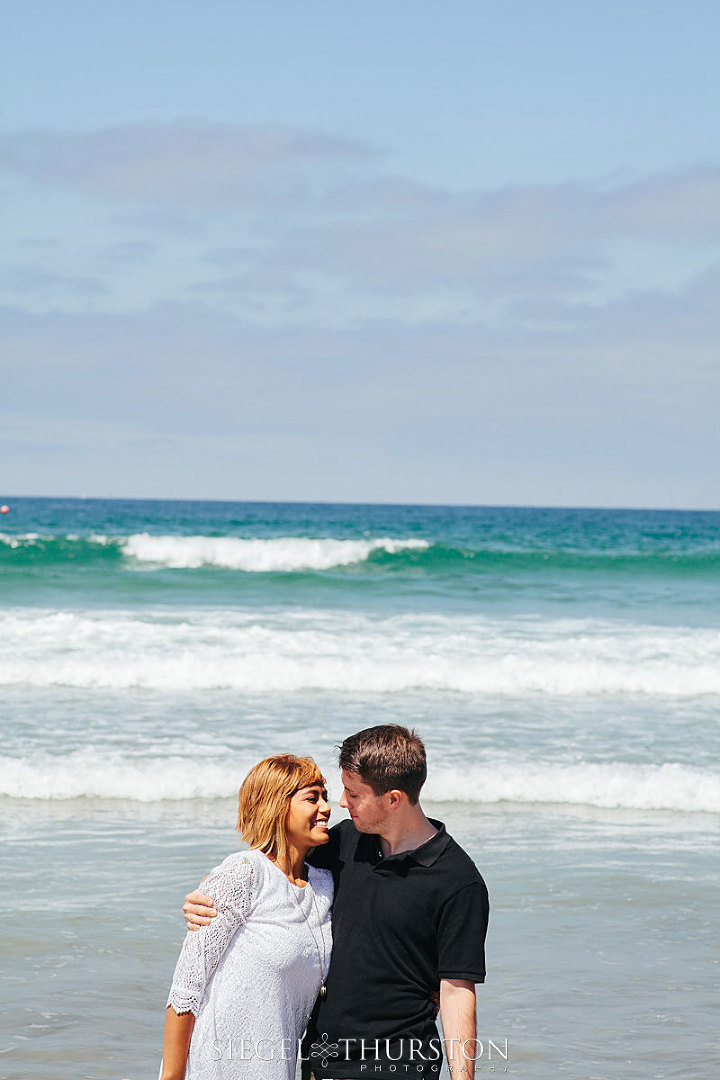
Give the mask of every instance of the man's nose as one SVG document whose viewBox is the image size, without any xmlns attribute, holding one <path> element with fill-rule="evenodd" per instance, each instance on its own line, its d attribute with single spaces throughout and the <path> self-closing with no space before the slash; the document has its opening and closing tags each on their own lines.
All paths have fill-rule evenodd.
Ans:
<svg viewBox="0 0 720 1080">
<path fill-rule="evenodd" d="M 348 805 L 346 797 L 345 792 L 343 792 L 340 798 L 339 803 L 340 807 L 343 808 L 348 809 Z"/>
</svg>

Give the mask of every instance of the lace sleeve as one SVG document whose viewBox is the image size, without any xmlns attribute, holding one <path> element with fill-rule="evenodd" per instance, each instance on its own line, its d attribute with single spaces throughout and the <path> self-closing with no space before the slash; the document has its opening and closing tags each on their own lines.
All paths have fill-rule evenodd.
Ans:
<svg viewBox="0 0 720 1080">
<path fill-rule="evenodd" d="M 178 1014 L 192 1012 L 196 1017 L 207 984 L 238 929 L 246 920 L 249 913 L 254 870 L 248 859 L 228 865 L 224 863 L 202 883 L 202 890 L 213 899 L 218 913 L 211 923 L 197 931 L 188 931 L 176 966 L 167 1004 Z"/>
</svg>

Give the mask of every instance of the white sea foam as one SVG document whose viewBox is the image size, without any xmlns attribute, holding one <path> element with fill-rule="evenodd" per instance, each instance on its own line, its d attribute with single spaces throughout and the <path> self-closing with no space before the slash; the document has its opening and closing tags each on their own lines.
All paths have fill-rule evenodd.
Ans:
<svg viewBox="0 0 720 1080">
<path fill-rule="evenodd" d="M 619 762 L 566 764 L 558 762 L 499 761 L 478 766 L 472 763 L 436 770 L 427 783 L 423 799 L 428 802 L 563 804 L 625 809 L 720 813 L 720 773 L 671 763 L 656 765 Z M 253 761 L 235 759 L 226 751 L 215 760 L 193 755 L 191 746 L 186 757 L 139 757 L 87 749 L 62 757 L 44 754 L 22 759 L 0 756 L 0 796 L 46 800 L 79 798 L 124 799 L 147 802 L 196 798 L 235 798 L 239 782 Z M 327 762 L 327 776 L 334 776 L 334 768 Z"/>
<path fill-rule="evenodd" d="M 391 554 L 408 549 L 425 550 L 429 545 L 425 540 L 382 538 L 359 540 L 320 538 L 284 537 L 263 539 L 197 536 L 157 536 L 144 533 L 129 536 L 123 544 L 125 555 L 141 564 L 187 569 L 209 566 L 251 572 L 290 572 L 306 570 L 320 570 L 362 562 L 374 552 L 383 551 Z"/>
<path fill-rule="evenodd" d="M 720 773 L 673 763 L 659 765 L 616 762 L 566 764 L 534 761 L 506 763 L 440 771 L 430 777 L 425 792 L 427 800 L 490 803 L 502 802 L 585 805 L 597 807 L 648 810 L 697 811 L 720 813 Z"/>
<path fill-rule="evenodd" d="M 93 798 L 102 799 L 129 799 L 141 802 L 154 802 L 202 797 L 207 798 L 236 796 L 238 784 L 252 763 L 243 764 L 237 768 L 207 761 L 166 757 L 162 759 L 150 758 L 144 760 L 87 750 L 60 757 L 45 754 L 26 759 L 0 757 L 0 795 L 18 798 L 55 799 Z"/>
<path fill-rule="evenodd" d="M 711 629 L 644 626 L 595 620 L 552 621 L 416 614 L 382 618 L 353 612 L 295 610 L 276 613 L 231 610 L 67 612 L 15 608 L 0 612 L 0 685 L 135 688 L 177 692 L 220 688 L 262 693 L 322 690 L 368 694 L 418 690 L 509 695 L 553 695 L 642 694 L 673 698 L 720 693 L 720 632 Z"/>
<path fill-rule="evenodd" d="M 16 549 L 28 543 L 33 543 L 39 540 L 41 536 L 37 533 L 9 534 L 0 532 L 0 544 L 3 544 L 12 549 Z"/>
</svg>

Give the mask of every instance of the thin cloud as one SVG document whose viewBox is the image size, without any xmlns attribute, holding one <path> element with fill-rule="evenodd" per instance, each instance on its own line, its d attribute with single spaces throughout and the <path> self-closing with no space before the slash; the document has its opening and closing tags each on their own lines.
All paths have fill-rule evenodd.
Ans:
<svg viewBox="0 0 720 1080">
<path fill-rule="evenodd" d="M 101 278 L 96 276 L 61 273 L 39 267 L 30 263 L 9 263 L 0 264 L 0 291 L 16 297 L 71 298 L 95 298 L 106 295 L 108 291 L 107 283 Z"/>
<path fill-rule="evenodd" d="M 258 273 L 267 279 L 273 272 L 315 282 L 318 299 L 346 295 L 351 311 L 383 309 L 392 297 L 398 305 L 425 306 L 430 317 L 462 311 L 467 304 L 492 298 L 505 299 L 515 317 L 524 301 L 602 303 L 642 289 L 650 285 L 675 283 L 678 288 L 712 259 L 712 242 L 720 233 L 720 169 L 706 168 L 648 177 L 641 181 L 608 189 L 592 184 L 539 185 L 457 194 L 429 191 L 423 199 L 421 186 L 379 181 L 344 188 L 342 200 L 334 189 L 328 196 L 328 215 L 309 222 L 290 219 L 273 238 L 237 260 L 248 274 Z M 224 251 L 225 265 L 233 264 L 233 252 Z M 683 243 L 683 259 L 677 259 L 677 243 Z M 533 319 L 543 317 L 537 305 Z"/>
<path fill-rule="evenodd" d="M 357 142 L 314 131 L 279 125 L 240 126 L 191 120 L 168 123 L 134 123 L 85 132 L 38 130 L 7 134 L 0 139 L 0 166 L 26 179 L 79 192 L 137 201 L 204 203 L 210 200 L 233 200 L 245 192 L 254 192 L 256 184 L 288 167 L 363 161 L 372 156 L 371 151 Z"/>
<path fill-rule="evenodd" d="M 25 179 L 73 190 L 66 198 L 75 215 L 69 224 L 56 220 L 66 247 L 54 258 L 24 253 L 23 267 L 1 279 L 12 302 L 53 311 L 65 296 L 92 311 L 101 301 L 117 313 L 163 302 L 185 304 L 189 299 L 262 325 L 349 328 L 376 320 L 426 326 L 446 322 L 500 330 L 515 325 L 532 333 L 592 326 L 597 317 L 616 319 L 629 331 L 631 313 L 641 309 L 640 296 L 659 295 L 658 305 L 675 311 L 674 294 L 719 259 L 716 242 L 720 234 L 720 166 L 706 165 L 659 173 L 625 184 L 590 183 L 538 184 L 456 192 L 426 185 L 408 177 L 382 175 L 382 159 L 369 147 L 321 132 L 271 125 L 245 127 L 186 120 L 173 123 L 126 124 L 91 132 L 24 132 L 0 138 L 0 164 Z M 105 197 L 106 203 L 95 223 L 77 212 L 81 194 Z M 104 230 L 104 243 L 87 242 L 87 230 Z"/>
<path fill-rule="evenodd" d="M 624 235 L 637 234 L 653 238 L 678 238 L 690 241 L 718 240 L 720 236 L 720 168 L 711 165 L 689 169 L 660 173 L 600 195 L 601 219 L 607 226 Z"/>
<path fill-rule="evenodd" d="M 345 205 L 345 220 L 326 222 L 322 229 L 302 230 L 291 236 L 292 243 L 339 270 L 343 262 L 365 273 L 462 276 L 487 267 L 501 267 L 514 260 L 571 258 L 596 262 L 600 248 L 614 241 L 645 240 L 665 245 L 684 239 L 691 244 L 716 240 L 720 235 L 720 168 L 706 167 L 650 176 L 638 182 L 609 189 L 590 184 L 535 185 L 453 194 L 427 190 L 424 199 L 418 184 L 405 187 L 398 181 L 366 183 L 344 191 L 344 204 L 335 191 L 330 198 L 330 206 Z M 351 196 L 356 198 L 360 213 L 352 214 Z"/>
<path fill-rule="evenodd" d="M 263 327 L 192 304 L 160 306 L 137 314 L 36 317 L 5 311 L 6 358 L 12 362 L 3 408 L 27 416 L 29 431 L 41 430 L 29 418 L 50 415 L 66 420 L 53 431 L 54 454 L 43 451 L 50 473 L 81 436 L 75 463 L 88 491 L 107 442 L 74 422 L 85 417 L 126 427 L 127 439 L 115 447 L 127 484 L 151 482 L 166 494 L 167 439 L 177 440 L 179 457 L 170 455 L 185 484 L 203 454 L 200 474 L 224 479 L 216 491 L 233 491 L 239 477 L 253 477 L 259 496 L 307 493 L 305 476 L 330 484 L 336 469 L 352 470 L 359 447 L 368 448 L 366 481 L 382 497 L 410 496 L 419 471 L 439 469 L 434 497 L 440 498 L 447 470 L 464 478 L 456 493 L 490 468 L 497 481 L 497 500 L 506 484 L 521 480 L 542 447 L 548 469 L 577 469 L 574 498 L 582 502 L 588 460 L 601 463 L 609 494 L 629 473 L 649 483 L 653 502 L 691 505 L 716 482 L 718 372 L 712 304 L 720 286 L 719 272 L 676 294 L 673 305 L 661 291 L 628 299 L 624 313 L 610 305 L 564 326 L 533 333 L 520 324 L 500 332 L 480 325 L 439 324 L 414 327 L 395 319 L 336 329 L 303 326 Z M 159 437 L 158 460 L 125 457 L 139 440 Z M 695 492 L 687 482 L 700 462 L 708 473 Z M 255 456 L 256 438 L 267 443 L 267 453 Z M 543 477 L 528 479 L 528 492 Z M 702 310 L 705 324 L 695 325 Z"/>
<path fill-rule="evenodd" d="M 675 350 L 675 362 L 680 379 L 686 371 L 688 348 L 716 345 L 720 329 L 720 265 L 714 265 L 692 276 L 682 288 L 638 290 L 602 305 L 580 304 L 558 306 L 558 314 L 562 309 L 566 321 L 571 320 L 574 334 L 581 340 L 588 338 L 600 342 L 624 341 L 628 346 L 637 341 L 666 345 L 670 351 Z M 682 362 L 677 362 L 677 356 L 682 356 Z M 712 366 L 719 368 L 715 360 Z"/>
</svg>

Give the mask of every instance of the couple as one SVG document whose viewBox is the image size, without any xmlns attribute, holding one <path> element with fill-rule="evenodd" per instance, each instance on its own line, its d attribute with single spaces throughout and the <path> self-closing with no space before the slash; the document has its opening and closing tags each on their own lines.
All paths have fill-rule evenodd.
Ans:
<svg viewBox="0 0 720 1080">
<path fill-rule="evenodd" d="M 487 889 L 474 864 L 438 822 L 427 819 L 417 801 L 426 776 L 425 748 L 416 733 L 398 725 L 382 725 L 359 732 L 342 742 L 339 759 L 344 790 L 340 803 L 352 817 L 329 830 L 325 782 L 312 759 L 281 755 L 267 759 L 251 770 L 240 791 L 238 827 L 251 850 L 231 855 L 184 904 L 189 927 L 202 928 L 186 937 L 168 1000 L 162 1080 L 183 1080 L 203 1080 L 293 1080 L 299 1038 L 307 1026 L 304 1055 L 318 1080 L 395 1080 L 399 1076 L 438 1078 L 443 1054 L 434 1021 L 438 993 L 447 1061 L 454 1080 L 471 1080 L 475 1050 L 475 983 L 485 981 L 484 943 L 488 914 Z"/>
</svg>

